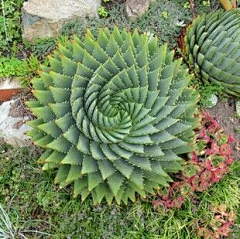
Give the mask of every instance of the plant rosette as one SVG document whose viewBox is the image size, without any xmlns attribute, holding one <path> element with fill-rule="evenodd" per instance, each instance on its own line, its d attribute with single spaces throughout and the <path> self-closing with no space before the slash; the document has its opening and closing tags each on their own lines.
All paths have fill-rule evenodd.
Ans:
<svg viewBox="0 0 240 239">
<path fill-rule="evenodd" d="M 61 45 L 49 58 L 49 67 L 43 66 L 38 76 L 32 80 L 34 100 L 26 102 L 37 119 L 27 123 L 33 128 L 26 134 L 31 137 L 35 144 L 46 149 L 37 162 L 44 164 L 42 170 L 58 169 L 54 182 L 64 188 L 73 183 L 73 197 L 81 196 L 82 202 L 91 194 L 94 204 L 100 204 L 105 198 L 109 205 L 115 199 L 118 204 L 122 203 L 127 204 L 129 200 L 135 203 L 137 194 L 144 198 L 149 194 L 155 194 L 156 190 L 172 181 L 168 174 L 181 170 L 183 161 L 178 155 L 191 152 L 195 137 L 194 129 L 199 127 L 198 119 L 193 116 L 198 112 L 196 105 L 200 96 L 193 89 L 187 87 L 191 77 L 186 69 L 181 66 L 181 60 L 173 60 L 174 53 L 169 51 L 166 45 L 158 46 L 158 38 L 151 39 L 145 34 L 139 34 L 136 29 L 132 34 L 125 29 L 121 31 L 116 26 L 112 32 L 105 28 L 100 29 L 96 39 L 89 29 L 83 42 L 77 37 L 65 45 Z"/>
<path fill-rule="evenodd" d="M 219 206 L 212 207 L 210 211 L 214 212 L 214 216 L 207 227 L 205 226 L 199 225 L 204 223 L 204 221 L 202 221 L 198 222 L 196 226 L 197 230 L 197 235 L 202 238 L 207 239 L 218 239 L 223 237 L 229 237 L 230 232 L 232 231 L 231 228 L 234 224 L 234 222 L 236 219 L 236 214 L 232 212 L 229 212 L 226 206 L 227 205 L 217 205 Z"/>
</svg>

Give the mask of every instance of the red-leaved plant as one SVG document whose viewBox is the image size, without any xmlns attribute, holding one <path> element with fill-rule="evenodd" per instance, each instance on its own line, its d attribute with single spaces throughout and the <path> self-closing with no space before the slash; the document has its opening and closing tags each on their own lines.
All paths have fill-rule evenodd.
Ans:
<svg viewBox="0 0 240 239">
<path fill-rule="evenodd" d="M 229 144 L 234 141 L 234 138 L 225 134 L 219 124 L 206 112 L 202 112 L 202 121 L 201 128 L 196 131 L 196 149 L 188 155 L 188 158 L 181 173 L 175 176 L 176 180 L 166 189 L 158 192 L 157 198 L 153 203 L 154 208 L 156 209 L 160 206 L 167 210 L 173 208 L 180 208 L 184 203 L 187 198 L 194 199 L 196 192 L 201 192 L 207 189 L 215 183 L 219 182 L 228 171 L 229 167 L 228 167 L 233 161 L 232 150 Z M 217 210 L 215 220 L 219 220 L 218 226 L 214 225 L 210 230 L 206 228 L 198 226 L 199 230 L 198 233 L 200 237 L 209 238 L 220 238 L 220 236 L 227 236 L 233 222 L 232 215 L 228 216 L 226 209 L 223 215 L 222 206 L 221 211 Z"/>
<path fill-rule="evenodd" d="M 230 231 L 231 233 L 231 228 L 234 224 L 234 220 L 236 219 L 236 215 L 232 212 L 228 212 L 226 205 L 221 205 L 219 206 L 211 209 L 211 210 L 214 214 L 213 218 L 208 226 L 202 226 L 204 225 L 204 221 L 199 221 L 196 226 L 197 226 L 197 234 L 200 238 L 209 239 L 218 239 L 223 237 L 229 237 Z"/>
</svg>

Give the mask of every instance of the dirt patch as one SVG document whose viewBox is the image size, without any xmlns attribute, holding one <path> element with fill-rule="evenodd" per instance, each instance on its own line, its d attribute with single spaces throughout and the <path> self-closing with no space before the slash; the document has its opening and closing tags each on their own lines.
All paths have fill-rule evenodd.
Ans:
<svg viewBox="0 0 240 239">
<path fill-rule="evenodd" d="M 235 141 L 233 144 L 234 157 L 236 160 L 240 160 L 240 121 L 236 116 L 235 102 L 234 99 L 228 99 L 228 101 L 227 102 L 219 101 L 217 105 L 214 108 L 205 110 L 224 128 L 225 133 L 233 135 L 235 139 Z"/>
<path fill-rule="evenodd" d="M 31 93 L 23 93 L 19 95 L 12 98 L 15 100 L 11 107 L 9 114 L 9 116 L 16 117 L 28 117 L 29 119 L 33 119 L 34 117 L 31 112 L 25 104 L 25 101 L 27 101 L 32 98 L 32 97 Z"/>
<path fill-rule="evenodd" d="M 112 8 L 116 5 L 123 4 L 127 1 L 125 0 L 114 0 L 116 1 L 111 1 L 104 3 L 103 1 L 103 6 L 105 6 L 107 10 L 113 9 Z"/>
</svg>

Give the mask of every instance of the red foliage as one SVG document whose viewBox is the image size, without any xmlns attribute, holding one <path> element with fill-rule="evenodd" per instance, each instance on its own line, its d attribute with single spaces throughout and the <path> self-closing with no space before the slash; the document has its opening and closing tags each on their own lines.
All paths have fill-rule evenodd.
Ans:
<svg viewBox="0 0 240 239">
<path fill-rule="evenodd" d="M 205 239 L 213 238 L 214 239 L 219 239 L 223 237 L 229 237 L 230 232 L 232 231 L 231 228 L 234 224 L 234 220 L 236 219 L 236 215 L 232 213 L 227 212 L 227 209 L 225 205 L 221 205 L 216 208 L 212 208 L 212 210 L 215 214 L 214 218 L 213 218 L 208 226 L 208 227 L 201 226 L 197 225 L 198 230 L 197 231 L 198 236 Z M 202 223 L 204 222 L 198 222 L 200 223 L 198 224 Z"/>
<path fill-rule="evenodd" d="M 157 196 L 158 198 L 152 203 L 155 209 L 161 206 L 166 210 L 173 208 L 180 208 L 184 203 L 187 198 L 194 198 L 196 192 L 201 192 L 207 189 L 215 183 L 219 182 L 228 171 L 228 165 L 234 161 L 232 155 L 232 150 L 229 144 L 234 141 L 234 138 L 223 133 L 222 129 L 219 125 L 216 120 L 212 119 L 208 113 L 202 111 L 202 127 L 196 131 L 197 138 L 196 141 L 196 149 L 188 155 L 189 160 L 185 164 L 181 174 L 176 175 L 177 181 L 173 182 L 166 190 L 165 192 L 158 192 Z M 199 227 L 198 234 L 206 239 L 207 238 L 212 238 L 217 239 L 221 236 L 228 236 L 233 220 L 218 210 L 217 209 L 215 220 L 218 220 L 219 226 L 212 227 L 212 231 L 207 228 Z"/>
</svg>

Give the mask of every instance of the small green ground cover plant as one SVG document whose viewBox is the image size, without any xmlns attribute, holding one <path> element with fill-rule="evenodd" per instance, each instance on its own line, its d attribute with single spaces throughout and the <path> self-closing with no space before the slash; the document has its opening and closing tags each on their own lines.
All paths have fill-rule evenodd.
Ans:
<svg viewBox="0 0 240 239">
<path fill-rule="evenodd" d="M 24 62 L 20 60 L 17 58 L 11 58 L 4 57 L 0 58 L 0 77 L 8 77 L 19 76 L 23 76 L 25 73 L 25 66 Z"/>
<path fill-rule="evenodd" d="M 0 77 L 3 78 L 13 77 L 19 79 L 21 85 L 26 86 L 30 86 L 30 79 L 31 79 L 36 75 L 38 70 L 39 70 L 40 63 L 36 56 L 31 55 L 28 59 L 24 60 L 21 60 L 15 57 L 10 58 L 6 57 L 0 57 Z"/>
<path fill-rule="evenodd" d="M 190 83 L 190 85 L 196 89 L 200 96 L 199 105 L 201 107 L 207 108 L 211 108 L 211 99 L 212 95 L 216 95 L 217 97 L 223 101 L 226 101 L 229 97 L 229 95 L 224 91 L 223 87 L 216 84 L 212 82 L 204 82 L 200 79 L 198 77 L 194 77 Z"/>
<path fill-rule="evenodd" d="M 1 0 L 0 3 L 1 8 L 0 9 L 0 56 L 4 53 L 8 53 L 13 49 L 17 47 L 17 44 L 22 42 L 21 31 L 21 26 L 20 22 L 21 16 L 21 8 L 23 4 L 24 0 L 20 0 L 16 1 L 12 0 Z"/>
</svg>

